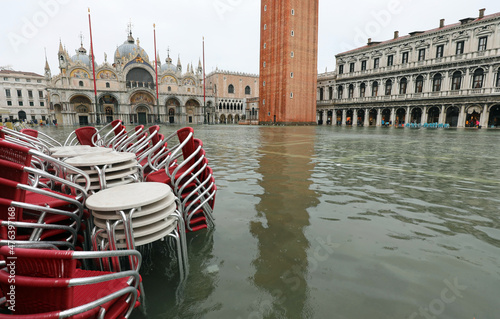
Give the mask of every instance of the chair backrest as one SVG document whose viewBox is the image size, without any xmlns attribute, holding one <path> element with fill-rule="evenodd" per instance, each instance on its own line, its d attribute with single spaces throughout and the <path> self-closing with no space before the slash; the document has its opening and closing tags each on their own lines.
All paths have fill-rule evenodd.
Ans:
<svg viewBox="0 0 500 319">
<path fill-rule="evenodd" d="M 185 159 L 189 157 L 196 149 L 194 145 L 194 132 L 193 128 L 189 127 L 185 127 L 178 130 L 177 133 L 179 140 L 181 144 L 185 142 L 183 146 L 182 147 L 183 158 Z M 193 157 L 187 165 L 191 166 L 192 165 L 194 164 L 195 160 Z"/>
<path fill-rule="evenodd" d="M 69 309 L 73 307 L 73 287 L 69 287 L 69 281 L 74 275 L 76 267 L 76 261 L 72 257 L 73 251 L 68 251 L 33 249 L 13 248 L 6 246 L 0 247 L 0 256 L 5 258 L 11 257 L 13 253 L 16 258 L 14 270 L 16 274 L 15 286 L 16 296 L 16 314 L 23 315 L 38 313 L 44 313 Z M 0 270 L 0 284 L 3 290 L 10 287 L 13 283 L 9 283 L 7 271 Z M 8 265 L 7 270 L 11 270 Z"/>
<path fill-rule="evenodd" d="M 19 182 L 26 183 L 28 179 L 28 173 L 24 171 L 22 166 L 27 166 L 28 168 L 31 164 L 32 156 L 29 152 L 29 148 L 16 144 L 8 142 L 4 140 L 0 140 L 0 177 Z M 14 169 L 15 164 L 21 165 L 20 169 Z"/>
<path fill-rule="evenodd" d="M 38 137 L 38 133 L 39 133 L 37 130 L 28 128 L 26 128 L 19 131 L 22 133 L 36 138 Z"/>
<path fill-rule="evenodd" d="M 86 127 L 82 127 L 75 130 L 75 134 L 80 144 L 83 145 L 95 146 L 95 144 L 97 140 L 97 136 L 93 136 L 97 131 L 96 127 L 86 126 Z"/>
</svg>

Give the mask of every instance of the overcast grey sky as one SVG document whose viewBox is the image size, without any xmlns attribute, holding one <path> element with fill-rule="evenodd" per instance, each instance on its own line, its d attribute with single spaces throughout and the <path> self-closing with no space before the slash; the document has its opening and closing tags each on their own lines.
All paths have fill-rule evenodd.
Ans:
<svg viewBox="0 0 500 319">
<path fill-rule="evenodd" d="M 175 63 L 179 54 L 185 71 L 187 63 L 193 63 L 196 67 L 202 55 L 202 37 L 205 37 L 206 73 L 219 69 L 257 74 L 259 67 L 259 52 L 260 0 L 144 0 L 140 1 L 122 0 L 2 0 L 3 10 L 1 24 L 0 66 L 10 65 L 15 70 L 43 73 L 45 47 L 53 76 L 58 73 L 57 54 L 60 38 L 71 56 L 80 46 L 80 31 L 84 37 L 83 45 L 90 53 L 90 43 L 87 7 L 91 9 L 94 52 L 98 63 L 103 63 L 105 53 L 112 62 L 116 47 L 125 41 L 127 25 L 131 20 L 133 27 L 133 36 L 140 39 L 140 44 L 153 60 L 153 23 L 156 24 L 157 48 L 163 63 L 167 55 L 168 47 Z M 402 35 L 418 30 L 427 30 L 437 27 L 441 18 L 445 18 L 448 25 L 466 17 L 477 17 L 479 9 L 486 8 L 486 14 L 500 12 L 500 0 L 375 0 L 354 0 L 346 1 L 320 0 L 318 72 L 333 71 L 335 64 L 335 54 L 364 45 L 370 36 L 374 41 L 391 39 L 396 29 Z"/>
</svg>

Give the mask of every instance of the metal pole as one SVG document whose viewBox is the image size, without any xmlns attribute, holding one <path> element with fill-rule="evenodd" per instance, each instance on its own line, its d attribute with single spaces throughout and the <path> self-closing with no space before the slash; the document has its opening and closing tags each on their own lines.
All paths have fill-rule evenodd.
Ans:
<svg viewBox="0 0 500 319">
<path fill-rule="evenodd" d="M 156 88 L 157 106 L 157 122 L 160 122 L 160 118 L 159 101 L 159 96 L 158 89 L 159 91 L 158 84 L 158 79 L 157 62 L 157 58 L 156 39 L 156 35 L 155 24 L 153 24 L 154 32 L 154 43 L 155 61 L 155 68 L 156 84 Z"/>
<path fill-rule="evenodd" d="M 206 88 L 205 69 L 205 55 L 204 40 L 204 36 L 203 39 L 203 77 L 204 101 L 203 109 L 204 111 L 204 124 L 207 124 L 206 111 Z"/>
<path fill-rule="evenodd" d="M 92 34 L 91 23 L 90 8 L 88 8 L 89 25 L 90 35 L 91 49 L 92 65 L 93 75 L 94 91 L 95 95 L 96 115 L 96 124 L 100 124 L 100 112 L 97 97 L 96 83 L 95 68 L 95 58 L 93 50 L 93 45 Z"/>
</svg>

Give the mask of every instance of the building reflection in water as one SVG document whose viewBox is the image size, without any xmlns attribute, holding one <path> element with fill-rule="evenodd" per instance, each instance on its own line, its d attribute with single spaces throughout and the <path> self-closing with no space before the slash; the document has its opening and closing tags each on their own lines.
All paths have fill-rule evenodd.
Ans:
<svg viewBox="0 0 500 319">
<path fill-rule="evenodd" d="M 256 205 L 257 217 L 250 225 L 251 234 L 258 240 L 258 252 L 253 264 L 256 270 L 253 280 L 255 285 L 268 293 L 269 298 L 258 305 L 260 314 L 266 318 L 301 318 L 312 317 L 312 308 L 308 303 L 309 290 L 306 279 L 308 268 L 307 253 L 310 244 L 305 235 L 306 227 L 310 225 L 308 209 L 319 205 L 318 194 L 310 189 L 312 172 L 314 168 L 311 158 L 314 153 L 314 147 L 316 127 L 261 127 L 261 134 L 259 167 L 257 171 L 262 177 L 258 184 L 263 188 L 260 202 Z"/>
</svg>

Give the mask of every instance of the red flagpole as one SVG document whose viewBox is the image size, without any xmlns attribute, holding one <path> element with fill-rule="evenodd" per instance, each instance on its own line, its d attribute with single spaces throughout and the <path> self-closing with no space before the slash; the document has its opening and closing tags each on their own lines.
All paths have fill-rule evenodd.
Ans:
<svg viewBox="0 0 500 319">
<path fill-rule="evenodd" d="M 204 102 L 204 109 L 205 123 L 207 123 L 206 114 L 205 115 L 206 103 L 206 86 L 205 69 L 205 55 L 204 40 L 204 36 L 203 38 L 203 78 Z M 208 119 L 208 123 L 210 122 Z"/>
<path fill-rule="evenodd" d="M 156 40 L 156 33 L 155 24 L 153 24 L 154 30 L 154 43 L 155 61 L 155 70 L 156 84 L 156 88 L 157 106 L 157 111 L 158 117 L 157 121 L 159 122 L 160 121 L 159 108 L 159 104 L 158 81 L 157 61 L 157 57 Z"/>
<path fill-rule="evenodd" d="M 96 121 L 98 125 L 100 122 L 100 113 L 98 110 L 97 92 L 96 85 L 95 66 L 95 58 L 93 50 L 93 46 L 92 33 L 91 23 L 90 8 L 88 8 L 89 26 L 90 33 L 91 53 L 92 68 L 93 74 L 94 91 L 95 95 L 96 113 Z"/>
</svg>

